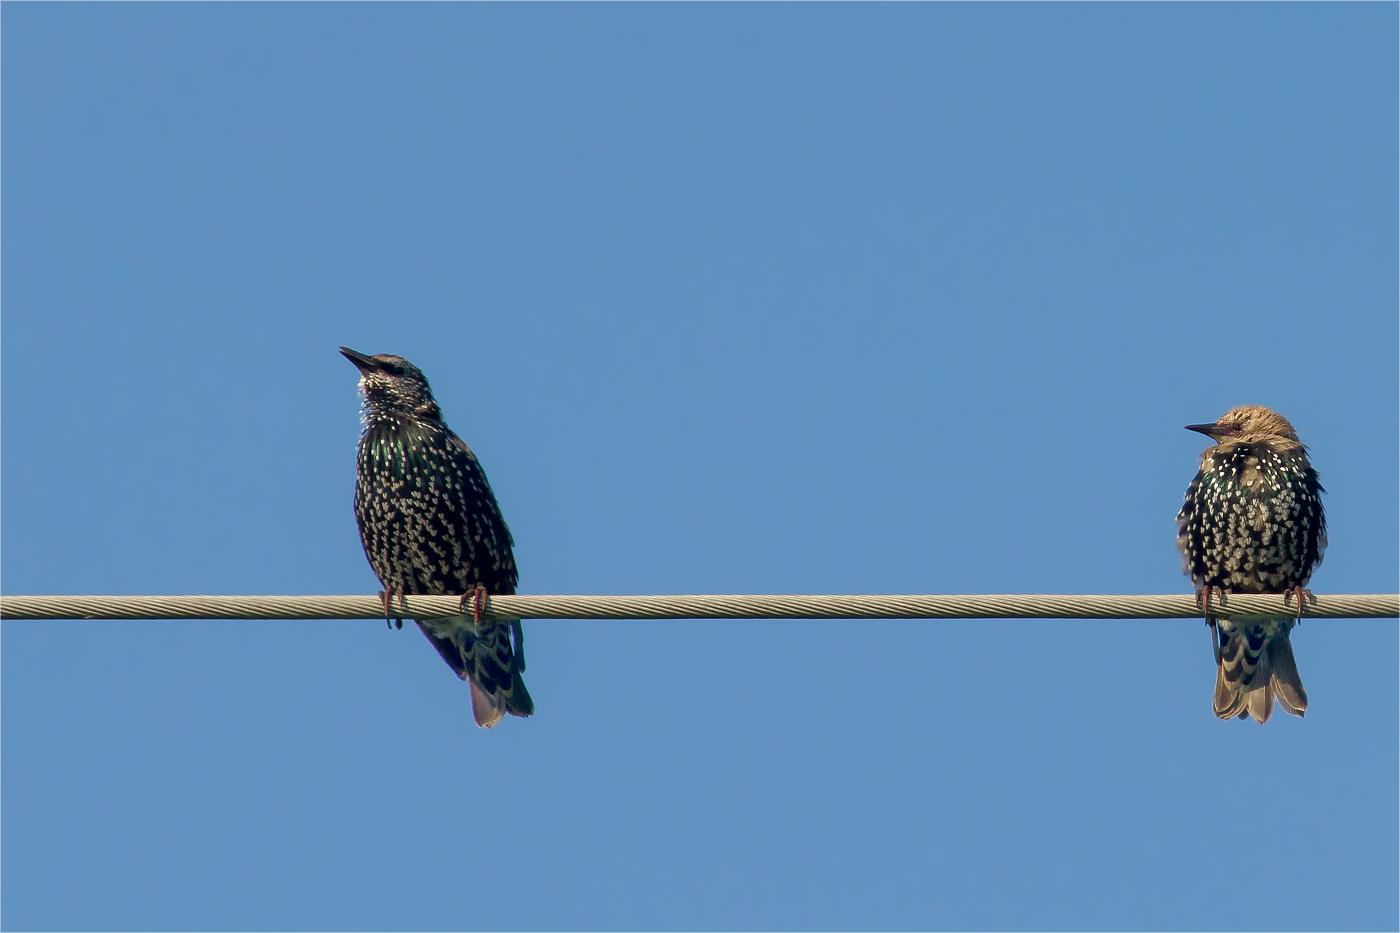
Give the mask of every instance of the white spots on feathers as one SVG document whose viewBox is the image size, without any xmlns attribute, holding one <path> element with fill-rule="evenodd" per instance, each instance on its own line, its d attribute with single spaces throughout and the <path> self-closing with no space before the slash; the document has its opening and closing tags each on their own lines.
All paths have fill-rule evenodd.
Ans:
<svg viewBox="0 0 1400 933">
<path fill-rule="evenodd" d="M 1316 477 L 1301 446 L 1294 444 L 1281 452 L 1262 442 L 1213 447 L 1203 455 L 1200 471 L 1188 489 L 1178 517 L 1178 546 L 1183 555 L 1185 567 L 1197 587 L 1208 584 L 1242 592 L 1274 592 L 1306 584 L 1326 545 L 1325 526 Z"/>
</svg>

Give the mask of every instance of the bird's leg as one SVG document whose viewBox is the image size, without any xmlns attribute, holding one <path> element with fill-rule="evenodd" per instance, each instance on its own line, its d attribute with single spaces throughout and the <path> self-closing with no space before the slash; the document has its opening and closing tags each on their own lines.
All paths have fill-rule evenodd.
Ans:
<svg viewBox="0 0 1400 933">
<path fill-rule="evenodd" d="M 1284 603 L 1287 607 L 1291 595 L 1297 602 L 1297 612 L 1296 619 L 1299 625 L 1306 605 L 1316 605 L 1316 600 L 1311 591 L 1300 586 L 1296 586 L 1284 592 Z"/>
<path fill-rule="evenodd" d="M 386 626 L 392 628 L 391 621 L 392 592 L 388 590 L 381 590 L 378 594 L 384 606 Z M 398 629 L 402 630 L 402 617 L 393 619 L 393 622 L 397 624 Z M 403 595 L 401 591 L 400 596 L 401 602 Z"/>
<path fill-rule="evenodd" d="M 459 605 L 459 611 L 465 611 L 468 600 L 472 600 L 473 623 L 480 624 L 485 607 L 488 594 L 484 586 L 478 585 L 462 596 Z"/>
<path fill-rule="evenodd" d="M 1221 647 L 1219 641 L 1219 635 L 1216 620 L 1210 613 L 1210 599 L 1213 586 L 1207 585 L 1196 591 L 1196 605 L 1203 610 L 1207 627 L 1209 628 L 1211 633 L 1213 654 L 1218 668 L 1221 662 Z M 1222 604 L 1224 600 L 1222 591 Z"/>
</svg>

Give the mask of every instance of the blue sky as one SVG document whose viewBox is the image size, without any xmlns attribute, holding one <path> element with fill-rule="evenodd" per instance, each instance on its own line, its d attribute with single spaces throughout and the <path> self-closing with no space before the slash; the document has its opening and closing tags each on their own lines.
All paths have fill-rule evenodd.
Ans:
<svg viewBox="0 0 1400 933">
<path fill-rule="evenodd" d="M 1397 591 L 1397 10 L 1395 5 L 5 5 L 3 11 L 3 589 L 5 593 L 367 593 L 376 590 L 350 511 L 358 417 L 354 370 L 335 348 L 404 354 L 428 374 L 449 422 L 479 454 L 515 534 L 523 593 L 1184 592 L 1172 521 L 1204 440 L 1182 429 L 1245 402 L 1272 405 L 1294 421 L 1324 481 L 1332 545 L 1312 584 L 1319 593 Z M 1293 638 L 1311 704 L 1306 721 L 1216 722 L 1208 636 L 1199 622 L 528 622 L 534 718 L 477 731 L 466 692 L 419 634 L 373 622 L 100 622 L 3 625 L 3 924 L 11 929 L 1395 928 L 1397 916 L 1397 625 L 1392 621 L 1309 621 Z"/>
</svg>

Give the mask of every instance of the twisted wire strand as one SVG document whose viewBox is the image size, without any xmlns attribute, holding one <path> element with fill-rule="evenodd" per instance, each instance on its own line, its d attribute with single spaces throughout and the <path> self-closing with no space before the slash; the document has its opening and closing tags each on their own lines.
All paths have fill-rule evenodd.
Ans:
<svg viewBox="0 0 1400 933">
<path fill-rule="evenodd" d="M 949 619 L 1146 619 L 1201 618 L 1202 612 L 1192 595 L 1097 595 L 1007 594 L 1001 595 L 523 595 L 489 597 L 482 617 L 486 619 L 883 619 L 908 618 Z M 386 614 L 378 596 L 208 596 L 184 595 L 138 596 L 0 595 L 0 620 L 39 619 L 382 619 Z M 1305 609 L 1304 618 L 1400 618 L 1400 594 L 1320 594 Z M 1223 605 L 1213 597 L 1212 614 L 1223 617 L 1295 615 L 1297 606 L 1280 595 L 1234 595 L 1228 595 Z M 393 616 L 407 618 L 442 618 L 461 614 L 457 596 L 410 596 L 394 600 Z"/>
</svg>

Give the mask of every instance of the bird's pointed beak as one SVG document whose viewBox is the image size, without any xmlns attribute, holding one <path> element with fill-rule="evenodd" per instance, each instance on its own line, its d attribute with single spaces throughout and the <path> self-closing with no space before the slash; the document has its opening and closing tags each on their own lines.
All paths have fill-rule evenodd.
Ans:
<svg viewBox="0 0 1400 933">
<path fill-rule="evenodd" d="M 1239 427 L 1218 423 L 1187 425 L 1185 429 L 1203 434 L 1217 441 L 1225 437 L 1237 436 L 1241 433 Z"/>
<path fill-rule="evenodd" d="M 377 371 L 380 367 L 378 362 L 371 357 L 354 350 L 342 346 L 339 349 L 342 354 L 355 365 L 363 373 L 373 371 Z"/>
</svg>

